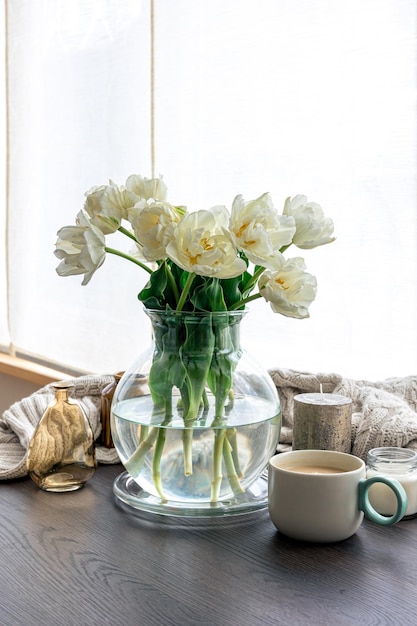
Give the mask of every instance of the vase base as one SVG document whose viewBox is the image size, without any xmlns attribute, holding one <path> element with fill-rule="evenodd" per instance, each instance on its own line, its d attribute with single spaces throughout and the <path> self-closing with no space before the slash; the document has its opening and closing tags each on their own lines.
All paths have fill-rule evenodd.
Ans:
<svg viewBox="0 0 417 626">
<path fill-rule="evenodd" d="M 148 493 L 139 486 L 126 470 L 114 480 L 113 491 L 116 497 L 116 502 L 127 506 L 128 511 L 140 516 L 146 516 L 149 520 L 149 514 L 154 514 L 162 516 L 196 518 L 228 518 L 251 514 L 266 509 L 268 505 L 268 489 L 266 473 L 265 471 L 243 494 L 230 499 L 213 503 L 207 503 L 164 501 Z"/>
</svg>

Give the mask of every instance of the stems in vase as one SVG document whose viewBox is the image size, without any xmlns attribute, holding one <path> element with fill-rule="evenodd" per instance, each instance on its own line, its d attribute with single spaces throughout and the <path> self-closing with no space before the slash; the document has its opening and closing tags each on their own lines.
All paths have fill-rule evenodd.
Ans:
<svg viewBox="0 0 417 626">
<path fill-rule="evenodd" d="M 152 465 L 152 477 L 155 488 L 162 500 L 162 501 L 166 501 L 162 486 L 160 464 L 166 438 L 166 429 L 162 427 L 158 427 L 158 431 Z"/>
<path fill-rule="evenodd" d="M 233 465 L 234 470 L 236 475 L 239 479 L 243 477 L 243 473 L 240 466 L 240 462 L 238 453 L 237 430 L 236 428 L 228 428 L 226 432 L 226 436 L 228 441 L 230 445 Z"/>
<path fill-rule="evenodd" d="M 128 472 L 134 476 L 138 475 L 143 464 L 145 459 L 146 455 L 153 446 L 158 436 L 159 428 L 154 426 L 147 435 L 145 439 L 140 442 L 139 445 L 133 454 L 123 463 Z"/>
<path fill-rule="evenodd" d="M 230 485 L 235 495 L 239 495 L 245 492 L 241 485 L 236 469 L 233 456 L 233 449 L 230 441 L 227 435 L 229 430 L 227 428 L 223 443 L 223 456 L 225 464 L 227 476 Z"/>
<path fill-rule="evenodd" d="M 192 456 L 193 426 L 188 426 L 183 430 L 182 437 L 183 445 L 184 467 L 184 472 L 185 476 L 190 476 L 192 473 L 192 467 L 193 463 Z"/>
<path fill-rule="evenodd" d="M 213 503 L 218 501 L 220 492 L 221 482 L 223 477 L 222 472 L 222 467 L 223 447 L 226 430 L 223 428 L 217 428 L 215 431 L 215 435 L 213 455 L 213 479 L 211 485 L 211 496 L 210 501 Z"/>
</svg>

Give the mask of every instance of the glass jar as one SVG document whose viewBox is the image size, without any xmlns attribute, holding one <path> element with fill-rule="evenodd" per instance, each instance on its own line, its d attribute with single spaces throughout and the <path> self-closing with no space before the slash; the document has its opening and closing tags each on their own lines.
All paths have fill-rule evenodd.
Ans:
<svg viewBox="0 0 417 626">
<path fill-rule="evenodd" d="M 391 447 L 379 447 L 369 451 L 367 457 L 367 477 L 379 475 L 388 476 L 396 479 L 401 483 L 405 490 L 408 498 L 408 504 L 405 517 L 413 517 L 417 515 L 417 452 L 409 448 Z M 396 499 L 391 490 L 385 485 L 381 483 L 377 483 L 372 485 L 369 491 L 369 499 L 373 507 L 382 515 L 392 515 L 396 510 L 397 504 Z"/>
<path fill-rule="evenodd" d="M 240 326 L 244 312 L 204 313 L 146 310 L 152 324 L 153 344 L 124 375 L 117 386 L 112 405 L 111 427 L 114 445 L 127 472 L 116 480 L 114 490 L 117 497 L 138 510 L 169 515 L 202 516 L 229 515 L 267 507 L 267 481 L 258 482 L 271 456 L 275 453 L 280 431 L 280 408 L 277 390 L 268 372 L 255 362 L 240 346 Z"/>
</svg>

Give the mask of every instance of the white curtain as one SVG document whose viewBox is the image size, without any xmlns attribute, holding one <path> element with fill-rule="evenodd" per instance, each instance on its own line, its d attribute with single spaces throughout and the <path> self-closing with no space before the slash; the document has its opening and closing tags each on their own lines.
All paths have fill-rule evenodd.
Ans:
<svg viewBox="0 0 417 626">
<path fill-rule="evenodd" d="M 9 155 L 8 159 L 9 200 L 0 218 L 9 224 L 0 280 L 2 292 L 0 342 L 6 349 L 9 341 L 18 352 L 86 371 L 124 370 L 149 341 L 149 324 L 136 295 L 147 279 L 140 270 L 119 258 L 108 258 L 87 287 L 80 287 L 81 277 L 58 278 L 53 252 L 57 229 L 73 222 L 84 201 L 84 192 L 111 179 L 120 184 L 132 173 L 164 175 L 170 200 L 193 210 L 231 202 L 238 193 L 250 200 L 268 190 L 279 209 L 286 197 L 301 193 L 320 204 L 335 223 L 336 243 L 303 253 L 309 271 L 317 276 L 319 289 L 308 320 L 294 320 L 273 314 L 266 302 L 254 302 L 243 326 L 243 344 L 264 365 L 325 372 L 335 371 L 354 378 L 376 379 L 417 373 L 417 248 L 416 5 L 414 0 L 158 0 L 8 0 L 7 5 Z M 296 248 L 286 256 L 301 256 Z"/>
</svg>

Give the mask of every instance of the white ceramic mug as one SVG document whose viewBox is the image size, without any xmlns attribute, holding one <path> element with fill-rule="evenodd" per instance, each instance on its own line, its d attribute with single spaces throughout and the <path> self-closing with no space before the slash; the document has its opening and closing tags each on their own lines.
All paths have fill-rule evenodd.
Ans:
<svg viewBox="0 0 417 626">
<path fill-rule="evenodd" d="M 364 513 L 368 519 L 383 525 L 392 525 L 404 516 L 407 506 L 407 495 L 401 484 L 394 479 L 382 476 L 366 479 L 366 464 L 359 458 L 349 454 L 325 450 L 298 450 L 275 455 L 270 459 L 268 471 L 268 487 L 269 511 L 272 521 L 279 531 L 289 537 L 310 542 L 332 542 L 344 540 L 354 534 L 362 522 Z M 383 482 L 393 490 L 397 501 L 397 510 L 393 516 L 385 517 L 376 512 L 369 502 L 368 491 L 373 482 Z"/>
</svg>

